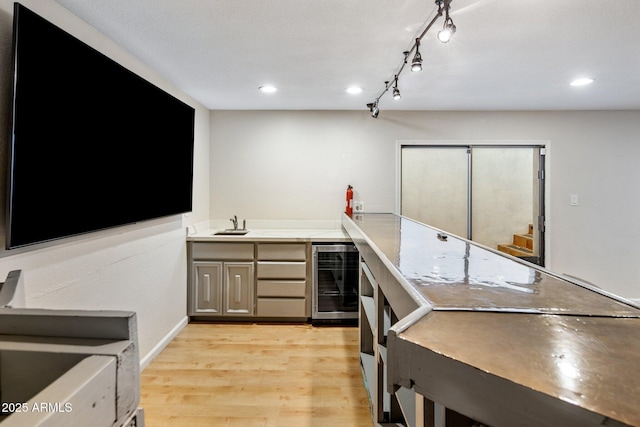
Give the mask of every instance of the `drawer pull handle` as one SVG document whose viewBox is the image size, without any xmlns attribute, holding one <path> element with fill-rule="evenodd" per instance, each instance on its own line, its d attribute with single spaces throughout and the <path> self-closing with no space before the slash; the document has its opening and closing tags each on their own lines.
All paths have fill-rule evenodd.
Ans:
<svg viewBox="0 0 640 427">
<path fill-rule="evenodd" d="M 211 300 L 211 279 L 210 274 L 204 274 L 205 284 L 205 302 L 210 302 Z"/>
<path fill-rule="evenodd" d="M 241 300 L 242 284 L 242 280 L 241 275 L 237 274 L 234 277 L 235 302 L 240 304 Z"/>
</svg>

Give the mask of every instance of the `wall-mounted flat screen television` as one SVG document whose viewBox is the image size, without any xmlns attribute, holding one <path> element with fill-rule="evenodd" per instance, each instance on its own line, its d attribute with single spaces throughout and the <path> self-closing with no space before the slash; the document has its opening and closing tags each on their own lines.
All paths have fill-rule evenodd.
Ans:
<svg viewBox="0 0 640 427">
<path fill-rule="evenodd" d="M 194 126 L 194 109 L 71 35 L 20 4 L 14 7 L 13 62 L 14 69 L 12 123 L 8 166 L 6 247 L 10 249 L 190 211 L 192 206 Z"/>
</svg>

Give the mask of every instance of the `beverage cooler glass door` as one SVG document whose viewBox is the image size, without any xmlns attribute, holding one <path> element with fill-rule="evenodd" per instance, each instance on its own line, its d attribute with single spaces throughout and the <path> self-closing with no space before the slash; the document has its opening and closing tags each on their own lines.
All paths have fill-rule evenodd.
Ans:
<svg viewBox="0 0 640 427">
<path fill-rule="evenodd" d="M 357 319 L 358 313 L 358 304 L 359 254 L 354 244 L 328 244 L 326 245 L 313 245 L 313 283 L 312 292 L 313 302 L 312 319 Z"/>
</svg>

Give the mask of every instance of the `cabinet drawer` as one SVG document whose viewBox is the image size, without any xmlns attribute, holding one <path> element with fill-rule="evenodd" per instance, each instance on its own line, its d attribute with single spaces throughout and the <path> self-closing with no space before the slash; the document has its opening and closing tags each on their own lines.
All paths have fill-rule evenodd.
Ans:
<svg viewBox="0 0 640 427">
<path fill-rule="evenodd" d="M 287 281 L 281 280 L 257 280 L 257 294 L 260 298 L 261 296 L 272 297 L 306 297 L 306 280 L 291 280 Z"/>
<path fill-rule="evenodd" d="M 306 261 L 306 244 L 294 243 L 290 243 L 288 244 L 258 244 L 257 251 L 257 260 L 276 261 Z"/>
<path fill-rule="evenodd" d="M 267 298 L 257 298 L 257 316 L 270 317 L 307 317 L 306 310 L 306 299 Z"/>
<path fill-rule="evenodd" d="M 235 260 L 233 261 L 250 260 L 254 259 L 254 243 L 211 243 L 197 242 L 192 244 L 192 255 L 193 259 Z"/>
<path fill-rule="evenodd" d="M 257 277 L 263 279 L 302 279 L 306 278 L 306 262 L 283 262 L 257 261 Z"/>
</svg>

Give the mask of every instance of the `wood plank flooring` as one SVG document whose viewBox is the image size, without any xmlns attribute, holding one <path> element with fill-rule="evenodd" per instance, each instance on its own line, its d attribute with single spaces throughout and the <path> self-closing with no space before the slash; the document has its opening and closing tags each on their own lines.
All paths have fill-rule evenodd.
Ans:
<svg viewBox="0 0 640 427">
<path fill-rule="evenodd" d="M 360 370 L 357 327 L 315 326 L 307 324 L 196 324 L 190 323 L 141 374 L 141 405 L 144 409 L 146 425 L 150 427 L 166 426 L 177 427 L 181 426 L 304 427 L 328 426 L 335 427 L 371 427 L 372 423 L 368 401 Z"/>
</svg>

